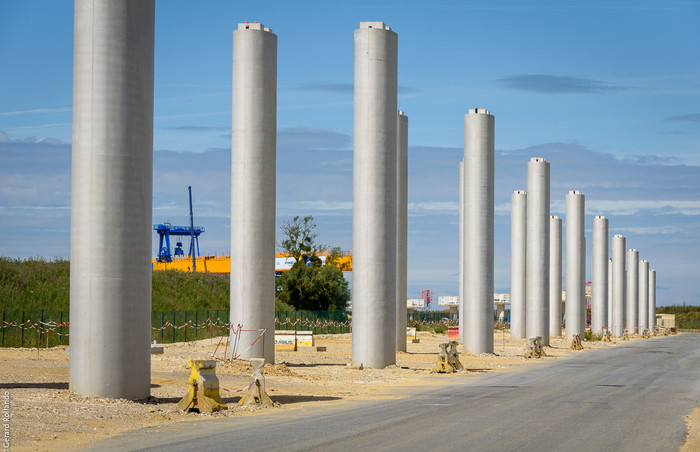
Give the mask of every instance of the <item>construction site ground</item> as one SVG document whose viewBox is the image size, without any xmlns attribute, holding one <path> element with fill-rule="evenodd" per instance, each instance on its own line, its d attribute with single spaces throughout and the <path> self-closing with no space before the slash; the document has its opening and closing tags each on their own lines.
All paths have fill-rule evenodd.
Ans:
<svg viewBox="0 0 700 452">
<path fill-rule="evenodd" d="M 133 429 L 162 424 L 227 417 L 248 416 L 279 410 L 299 410 L 322 404 L 340 404 L 346 401 L 402 397 L 408 392 L 465 380 L 471 376 L 486 372 L 514 372 L 539 363 L 549 362 L 569 353 L 584 353 L 589 350 L 616 346 L 625 341 L 605 342 L 583 342 L 584 351 L 572 351 L 564 338 L 551 338 L 551 346 L 545 348 L 548 357 L 540 359 L 527 359 L 523 356 L 526 349 L 525 340 L 511 340 L 508 333 L 497 331 L 495 335 L 495 355 L 459 356 L 466 371 L 450 374 L 435 374 L 431 372 L 437 360 L 439 343 L 448 341 L 447 335 L 424 332 L 418 332 L 419 343 L 408 343 L 408 351 L 397 353 L 397 364 L 384 369 L 351 368 L 351 334 L 315 336 L 316 346 L 324 346 L 327 350 L 276 351 L 276 364 L 263 367 L 267 389 L 276 406 L 272 408 L 241 407 L 237 403 L 244 392 L 234 392 L 249 385 L 252 368 L 244 361 L 226 361 L 223 347 L 218 338 L 164 345 L 164 354 L 152 355 L 151 399 L 139 402 L 79 396 L 69 391 L 69 359 L 65 346 L 46 349 L 0 349 L 0 390 L 9 392 L 10 432 L 10 450 L 66 450 L 89 446 L 93 442 Z M 218 345 L 216 374 L 222 388 L 221 395 L 228 404 L 228 410 L 210 414 L 186 413 L 178 409 L 177 402 L 187 393 L 187 382 L 190 371 L 187 367 L 188 359 L 211 359 Z M 700 407 L 686 417 L 689 433 L 684 450 L 700 450 Z"/>
</svg>

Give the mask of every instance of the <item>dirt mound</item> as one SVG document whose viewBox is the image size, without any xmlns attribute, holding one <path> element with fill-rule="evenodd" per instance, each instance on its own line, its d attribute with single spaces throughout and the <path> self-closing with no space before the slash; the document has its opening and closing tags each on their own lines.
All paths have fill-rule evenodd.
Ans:
<svg viewBox="0 0 700 452">
<path fill-rule="evenodd" d="M 220 360 L 217 365 L 217 369 L 221 374 L 234 375 L 252 375 L 253 368 L 248 362 L 239 360 Z M 262 369 L 263 376 L 282 376 L 299 377 L 301 376 L 288 368 L 286 364 L 283 363 L 279 364 L 265 364 Z"/>
</svg>

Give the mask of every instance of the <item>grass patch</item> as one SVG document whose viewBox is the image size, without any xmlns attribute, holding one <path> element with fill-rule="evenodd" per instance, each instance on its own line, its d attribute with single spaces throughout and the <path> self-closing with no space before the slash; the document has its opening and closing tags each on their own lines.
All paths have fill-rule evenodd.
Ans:
<svg viewBox="0 0 700 452">
<path fill-rule="evenodd" d="M 70 303 L 70 261 L 63 259 L 48 260 L 41 258 L 19 259 L 0 257 L 0 301 L 2 309 L 19 311 L 42 310 L 68 311 Z M 229 309 L 229 276 L 206 273 L 189 273 L 173 271 L 154 271 L 152 275 L 152 311 L 175 311 L 217 309 Z"/>
<path fill-rule="evenodd" d="M 448 326 L 443 324 L 423 324 L 416 322 L 409 322 L 408 327 L 415 327 L 417 331 L 425 331 L 432 332 L 438 334 L 446 334 L 448 330 Z"/>
<path fill-rule="evenodd" d="M 590 342 L 592 342 L 601 341 L 603 336 L 602 334 L 595 334 L 591 332 L 593 331 L 587 330 L 584 334 L 583 340 Z"/>
</svg>

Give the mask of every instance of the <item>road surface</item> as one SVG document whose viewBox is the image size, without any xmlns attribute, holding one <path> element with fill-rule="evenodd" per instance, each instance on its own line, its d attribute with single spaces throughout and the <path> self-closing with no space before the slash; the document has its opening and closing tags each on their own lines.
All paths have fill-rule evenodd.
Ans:
<svg viewBox="0 0 700 452">
<path fill-rule="evenodd" d="M 268 415 L 184 423 L 138 430 L 92 445 L 97 450 L 156 450 L 179 451 L 204 450 L 267 451 L 365 451 L 390 450 L 413 451 L 515 451 L 638 451 L 642 450 L 677 451 L 686 436 L 684 416 L 697 406 L 700 398 L 700 334 L 687 334 L 635 342 L 617 347 L 573 354 L 561 359 L 543 362 L 520 372 L 489 374 L 466 378 L 464 383 L 413 394 L 400 399 L 340 404 L 336 406 L 278 412 Z"/>
</svg>

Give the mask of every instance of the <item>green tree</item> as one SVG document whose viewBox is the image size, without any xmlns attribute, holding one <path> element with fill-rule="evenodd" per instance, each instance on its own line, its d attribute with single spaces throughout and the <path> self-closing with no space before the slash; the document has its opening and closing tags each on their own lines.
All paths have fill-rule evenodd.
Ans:
<svg viewBox="0 0 700 452">
<path fill-rule="evenodd" d="M 324 246 L 318 244 L 314 241 L 318 235 L 315 231 L 316 226 L 311 215 L 303 218 L 296 216 L 293 220 L 285 223 L 281 228 L 282 232 L 285 237 L 279 244 L 280 248 L 296 260 L 291 270 L 283 273 L 276 281 L 276 301 L 291 306 L 297 310 L 346 310 L 350 299 L 350 290 L 341 270 L 337 264 L 340 248 L 333 248 L 328 257 L 325 266 L 318 256 L 319 252 L 327 250 Z"/>
<path fill-rule="evenodd" d="M 278 245 L 284 253 L 292 257 L 298 262 L 303 259 L 317 257 L 318 253 L 325 250 L 324 246 L 315 243 L 318 234 L 314 231 L 317 227 L 313 220 L 313 216 L 310 215 L 303 218 L 296 216 L 291 221 L 287 221 L 280 227 L 285 238 Z"/>
</svg>

